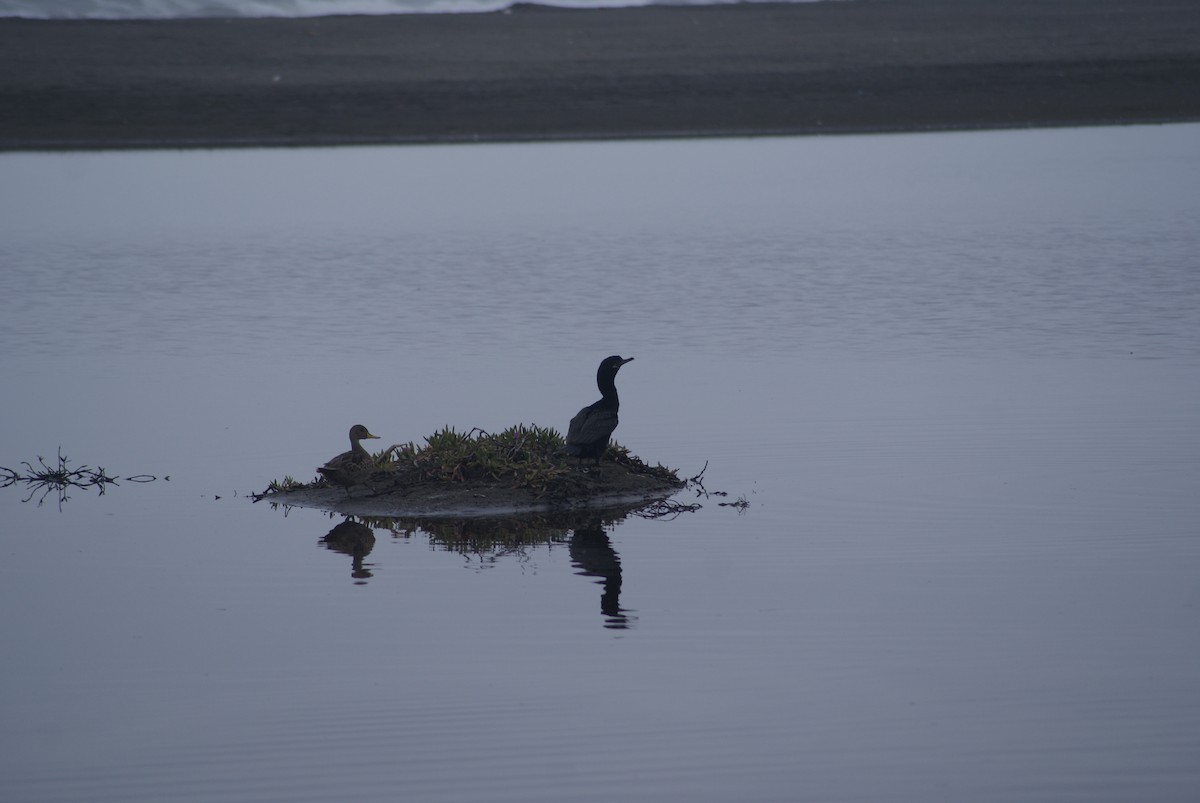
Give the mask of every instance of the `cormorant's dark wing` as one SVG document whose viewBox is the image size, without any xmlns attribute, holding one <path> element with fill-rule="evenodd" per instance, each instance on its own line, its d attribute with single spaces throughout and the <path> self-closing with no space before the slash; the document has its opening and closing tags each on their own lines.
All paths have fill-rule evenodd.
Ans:
<svg viewBox="0 0 1200 803">
<path fill-rule="evenodd" d="M 606 446 L 618 423 L 618 412 L 593 405 L 584 408 L 571 420 L 566 439 L 566 449 L 568 454 L 574 456 L 591 456 L 594 451 Z"/>
</svg>

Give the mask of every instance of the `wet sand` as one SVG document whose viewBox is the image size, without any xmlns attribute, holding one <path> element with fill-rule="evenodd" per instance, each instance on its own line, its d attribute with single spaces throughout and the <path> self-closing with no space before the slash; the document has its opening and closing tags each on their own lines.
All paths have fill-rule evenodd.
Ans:
<svg viewBox="0 0 1200 803">
<path fill-rule="evenodd" d="M 846 2 L 585 10 L 519 7 L 507 13 L 269 20 L 59 21 L 0 20 L 0 149 L 301 145 L 384 142 L 439 142 L 906 131 L 1200 120 L 1200 4 L 1186 0 L 850 0 Z"/>
</svg>

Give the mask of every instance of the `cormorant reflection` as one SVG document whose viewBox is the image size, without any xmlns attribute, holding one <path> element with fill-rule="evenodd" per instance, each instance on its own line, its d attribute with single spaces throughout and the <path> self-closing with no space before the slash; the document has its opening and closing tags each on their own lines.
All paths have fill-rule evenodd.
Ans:
<svg viewBox="0 0 1200 803">
<path fill-rule="evenodd" d="M 372 529 L 360 523 L 347 519 L 334 527 L 320 540 L 328 549 L 352 556 L 352 576 L 358 585 L 365 584 L 372 574 L 362 560 L 372 552 L 376 539 Z"/>
<path fill-rule="evenodd" d="M 599 519 L 595 519 L 585 526 L 575 529 L 569 543 L 569 552 L 573 566 L 577 569 L 579 575 L 598 578 L 597 583 L 602 585 L 601 610 L 605 618 L 605 627 L 611 629 L 626 629 L 632 625 L 633 618 L 627 615 L 620 606 L 620 595 L 622 583 L 622 573 L 620 559 L 614 549 Z"/>
</svg>

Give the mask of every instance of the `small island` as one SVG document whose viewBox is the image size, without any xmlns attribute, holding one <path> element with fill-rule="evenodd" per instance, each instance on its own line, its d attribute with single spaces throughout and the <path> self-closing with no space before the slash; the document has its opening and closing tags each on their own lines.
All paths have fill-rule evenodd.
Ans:
<svg viewBox="0 0 1200 803">
<path fill-rule="evenodd" d="M 511 515 L 538 511 L 644 505 L 664 501 L 688 485 L 675 471 L 660 464 L 651 465 L 613 441 L 596 460 L 568 457 L 564 437 L 554 429 L 521 424 L 495 434 L 476 428 L 463 432 L 447 427 L 427 437 L 424 444 L 396 444 L 371 455 L 373 466 L 354 487 L 343 487 L 320 478 L 304 483 L 289 477 L 274 482 L 254 499 L 298 507 L 310 507 L 356 515 L 431 517 Z"/>
</svg>

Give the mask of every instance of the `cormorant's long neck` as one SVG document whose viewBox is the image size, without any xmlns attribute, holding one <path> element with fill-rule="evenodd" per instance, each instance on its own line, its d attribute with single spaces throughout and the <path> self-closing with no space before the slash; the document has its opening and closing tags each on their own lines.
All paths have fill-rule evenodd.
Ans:
<svg viewBox="0 0 1200 803">
<path fill-rule="evenodd" d="M 616 409 L 619 407 L 619 399 L 615 383 L 615 373 L 602 372 L 597 375 L 597 384 L 602 396 L 602 401 L 605 407 Z"/>
</svg>

